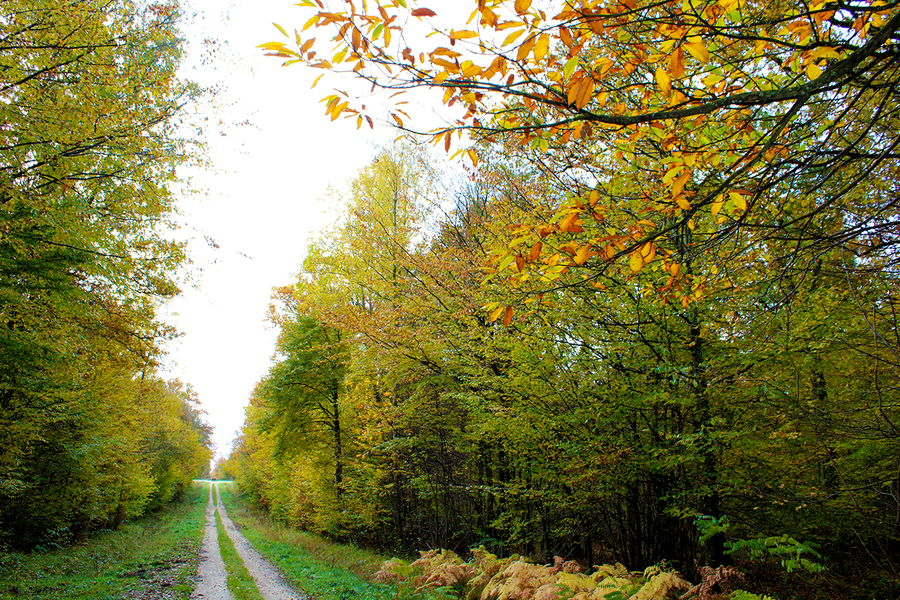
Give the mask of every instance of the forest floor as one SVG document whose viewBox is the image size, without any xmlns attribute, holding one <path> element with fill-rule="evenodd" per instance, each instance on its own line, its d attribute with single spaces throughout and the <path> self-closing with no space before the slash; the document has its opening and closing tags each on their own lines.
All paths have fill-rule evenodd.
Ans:
<svg viewBox="0 0 900 600">
<path fill-rule="evenodd" d="M 15 552 L 0 548 L 0 599 L 79 600 L 135 599 L 146 600 L 187 600 L 193 588 L 202 536 L 207 486 L 194 483 L 177 501 L 144 517 L 123 524 L 118 530 L 98 532 L 88 539 L 69 546 L 42 549 L 31 552 Z"/>
</svg>

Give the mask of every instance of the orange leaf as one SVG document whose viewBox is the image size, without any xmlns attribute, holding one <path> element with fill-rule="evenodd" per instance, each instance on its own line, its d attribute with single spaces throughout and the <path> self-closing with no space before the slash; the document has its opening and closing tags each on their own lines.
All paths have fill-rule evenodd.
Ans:
<svg viewBox="0 0 900 600">
<path fill-rule="evenodd" d="M 579 216 L 579 211 L 575 210 L 570 212 L 564 217 L 560 223 L 560 231 L 565 232 L 570 231 L 576 223 Z"/>
<path fill-rule="evenodd" d="M 673 52 L 670 58 L 670 67 L 669 71 L 674 78 L 680 78 L 684 71 L 684 54 L 683 50 L 680 46 L 675 52 Z"/>
<path fill-rule="evenodd" d="M 515 0 L 514 6 L 516 13 L 523 13 L 529 9 L 532 2 L 532 0 Z"/>
<path fill-rule="evenodd" d="M 436 16 L 436 13 L 430 9 L 426 8 L 418 8 L 411 11 L 412 16 L 417 17 L 431 17 Z"/>
<path fill-rule="evenodd" d="M 504 320 L 503 322 L 505 326 L 509 327 L 512 321 L 513 311 L 512 307 L 507 306 L 505 310 Z"/>
<path fill-rule="evenodd" d="M 536 36 L 532 36 L 521 44 L 518 50 L 517 55 L 517 60 L 521 61 L 527 58 L 527 57 L 531 52 L 534 47 L 537 40 Z"/>
<path fill-rule="evenodd" d="M 592 248 L 591 244 L 588 244 L 578 249 L 574 257 L 576 264 L 581 265 L 585 263 L 591 252 Z"/>
<path fill-rule="evenodd" d="M 594 81 L 591 79 L 584 79 L 585 84 L 583 89 L 579 85 L 579 92 L 576 101 L 576 106 L 579 110 L 588 104 L 593 95 L 594 87 Z"/>
<path fill-rule="evenodd" d="M 691 176 L 691 172 L 689 170 L 685 170 L 681 175 L 672 182 L 672 194 L 673 198 L 674 198 L 680 195 L 685 185 Z"/>
<path fill-rule="evenodd" d="M 542 243 L 539 239 L 532 247 L 529 253 L 528 258 L 529 261 L 534 261 L 538 259 L 540 255 L 542 248 Z"/>
</svg>

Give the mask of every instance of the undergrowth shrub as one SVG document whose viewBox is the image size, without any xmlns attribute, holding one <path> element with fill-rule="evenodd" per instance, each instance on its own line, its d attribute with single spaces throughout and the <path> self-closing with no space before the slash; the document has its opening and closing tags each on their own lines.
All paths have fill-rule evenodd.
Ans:
<svg viewBox="0 0 900 600">
<path fill-rule="evenodd" d="M 468 600 L 773 600 L 765 596 L 759 596 L 735 589 L 735 584 L 743 579 L 735 567 L 703 568 L 701 582 L 693 586 L 678 573 L 654 565 L 641 572 L 630 572 L 621 564 L 598 566 L 590 573 L 585 573 L 577 562 L 555 557 L 553 565 L 536 565 L 516 555 L 502 560 L 482 547 L 472 550 L 472 558 L 467 562 L 450 550 L 432 550 L 420 553 L 420 558 L 409 564 L 396 558 L 386 561 L 375 575 L 375 581 L 397 584 L 401 590 L 400 595 L 414 595 L 431 592 L 439 596 Z"/>
</svg>

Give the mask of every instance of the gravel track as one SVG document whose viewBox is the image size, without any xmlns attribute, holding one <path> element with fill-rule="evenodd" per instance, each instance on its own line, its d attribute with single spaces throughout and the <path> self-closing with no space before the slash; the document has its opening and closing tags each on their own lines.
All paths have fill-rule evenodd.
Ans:
<svg viewBox="0 0 900 600">
<path fill-rule="evenodd" d="M 219 550 L 215 514 L 217 510 L 226 532 L 265 600 L 308 600 L 307 597 L 295 591 L 284 579 L 279 571 L 253 547 L 234 525 L 229 517 L 219 495 L 218 484 L 210 484 L 209 500 L 206 509 L 206 521 L 197 579 L 197 586 L 190 598 L 198 600 L 234 600 L 227 588 L 227 573 Z M 217 507 L 213 500 L 213 486 L 217 497 Z"/>
<path fill-rule="evenodd" d="M 232 600 L 233 596 L 227 588 L 227 573 L 220 553 L 215 514 L 216 508 L 213 499 L 212 483 L 209 489 L 209 499 L 205 511 L 206 519 L 204 527 L 204 536 L 200 555 L 196 587 L 191 596 L 192 599 L 215 600 Z"/>
</svg>

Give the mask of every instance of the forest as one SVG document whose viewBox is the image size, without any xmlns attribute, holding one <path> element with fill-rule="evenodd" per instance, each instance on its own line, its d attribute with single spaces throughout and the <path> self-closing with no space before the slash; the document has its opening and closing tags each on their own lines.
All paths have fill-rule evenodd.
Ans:
<svg viewBox="0 0 900 600">
<path fill-rule="evenodd" d="M 202 96 L 203 90 L 176 75 L 183 54 L 176 3 L 137 4 L 127 1 L 5 0 L 0 6 L 0 549 L 46 549 L 67 545 L 98 529 L 112 527 L 170 501 L 195 477 L 209 470 L 211 432 L 191 386 L 157 375 L 162 342 L 176 333 L 156 317 L 160 305 L 178 292 L 178 269 L 186 260 L 183 244 L 172 238 L 176 167 L 201 158 L 200 148 L 179 129 L 184 107 Z"/>
<path fill-rule="evenodd" d="M 398 136 L 327 200 L 344 208 L 335 224 L 296 249 L 299 272 L 291 283 L 274 288 L 267 320 L 279 332 L 275 357 L 251 395 L 238 440 L 215 474 L 235 477 L 241 493 L 293 527 L 408 557 L 418 549 L 436 570 L 466 569 L 460 558 L 528 573 L 553 563 L 554 577 L 605 563 L 609 579 L 677 573 L 704 586 L 702 598 L 732 598 L 724 580 L 743 577 L 744 597 L 900 598 L 900 189 L 900 3 L 880 0 L 493 0 L 426 6 L 407 0 L 299 0 L 297 28 L 276 24 L 276 40 L 260 44 L 270 63 L 317 70 L 324 116 L 368 128 L 387 121 Z M 178 238 L 177 201 L 187 185 L 178 170 L 207 160 L 188 111 L 212 93 L 179 74 L 185 59 L 181 6 L 175 0 L 5 0 L 0 6 L 0 552 L 62 548 L 165 505 L 210 468 L 212 431 L 191 385 L 161 375 L 165 343 L 179 334 L 159 316 L 184 283 L 188 245 Z M 485 598 L 513 597 L 495 585 Z"/>
<path fill-rule="evenodd" d="M 421 142 L 389 145 L 350 181 L 342 218 L 308 245 L 296 282 L 274 290 L 269 319 L 280 331 L 275 361 L 250 400 L 241 434 L 225 467 L 244 489 L 281 520 L 343 540 L 389 548 L 523 554 L 545 563 L 557 556 L 587 565 L 619 562 L 631 571 L 662 563 L 695 578 L 706 567 L 733 565 L 795 597 L 898 597 L 900 534 L 900 382 L 898 176 L 900 10 L 894 2 L 764 2 L 752 0 L 572 0 L 565 2 L 486 0 L 470 3 L 468 24 L 445 18 L 441 8 L 390 0 L 357 3 L 305 0 L 297 29 L 277 24 L 279 38 L 260 47 L 276 60 L 345 75 L 321 95 L 327 117 L 366 126 L 383 117 Z M 347 76 L 389 96 L 387 110 L 343 90 Z M 447 121 L 429 130 L 413 105 L 433 97 Z M 455 179 L 420 146 L 423 139 L 467 169 Z"/>
</svg>

